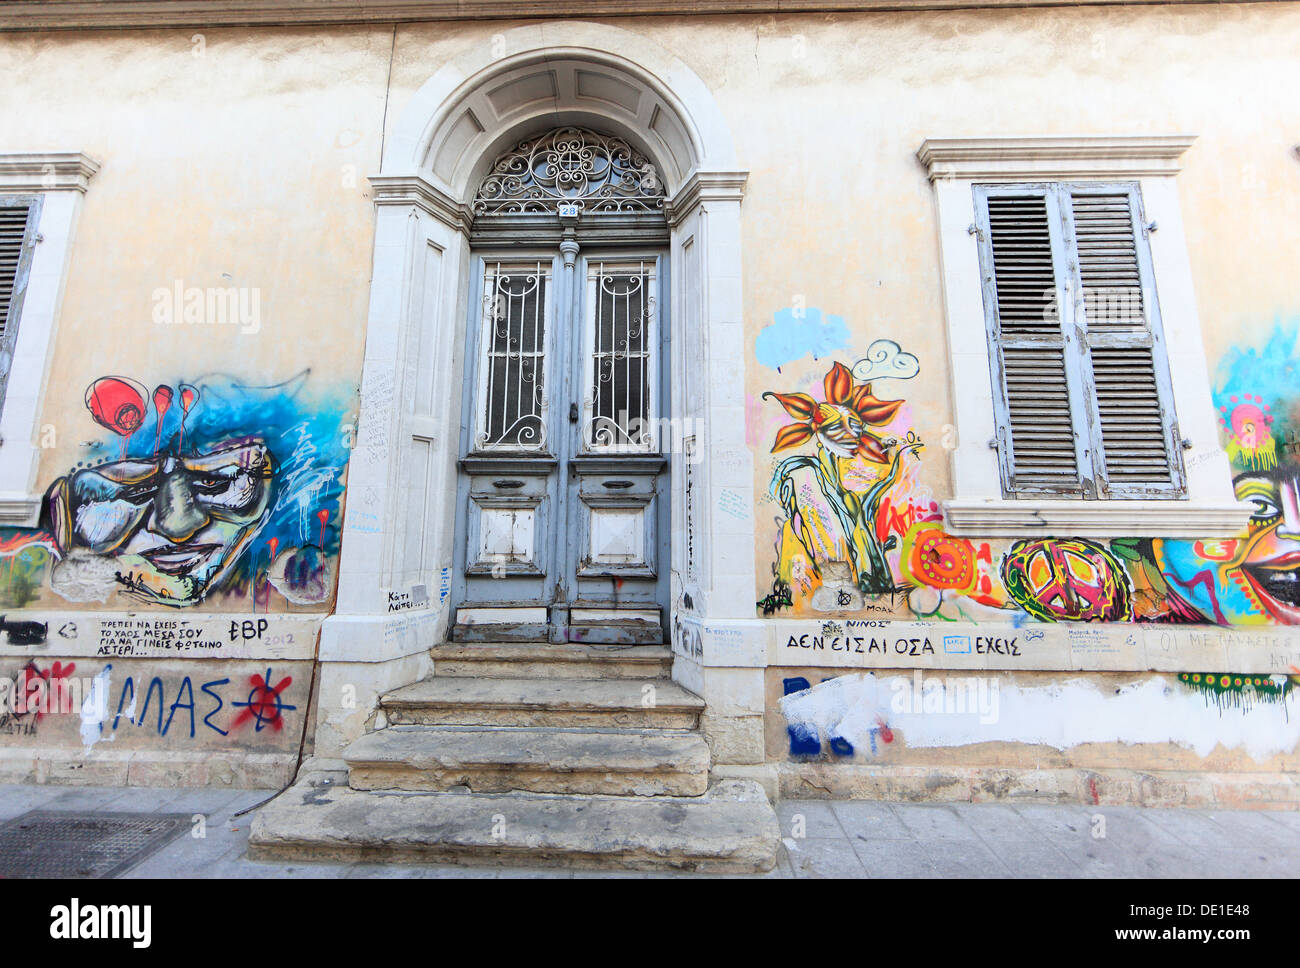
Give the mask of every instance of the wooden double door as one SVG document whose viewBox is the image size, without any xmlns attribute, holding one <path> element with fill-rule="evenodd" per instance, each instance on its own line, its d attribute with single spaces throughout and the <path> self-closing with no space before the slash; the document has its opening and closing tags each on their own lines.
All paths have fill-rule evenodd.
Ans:
<svg viewBox="0 0 1300 968">
<path fill-rule="evenodd" d="M 668 474 L 672 435 L 668 417 L 667 258 L 660 249 L 613 249 L 578 252 L 571 241 L 566 250 L 529 257 L 481 250 L 473 258 L 474 287 L 469 312 L 458 490 L 455 636 L 461 639 L 579 641 L 661 641 L 667 604 Z"/>
</svg>

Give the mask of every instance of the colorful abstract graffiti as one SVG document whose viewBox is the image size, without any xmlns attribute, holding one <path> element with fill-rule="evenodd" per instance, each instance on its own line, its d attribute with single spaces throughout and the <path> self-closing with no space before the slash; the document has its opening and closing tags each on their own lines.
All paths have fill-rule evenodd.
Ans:
<svg viewBox="0 0 1300 968">
<path fill-rule="evenodd" d="M 1226 705 L 1247 709 L 1256 703 L 1283 703 L 1295 689 L 1299 675 L 1259 675 L 1219 673 L 1184 673 L 1179 674 L 1179 681 L 1186 687 L 1203 695 L 1222 710 Z"/>
<path fill-rule="evenodd" d="M 201 602 L 252 611 L 324 604 L 332 593 L 348 437 L 343 430 L 349 401 L 308 387 L 310 372 L 304 371 L 287 381 L 269 386 L 253 386 L 221 374 L 156 386 L 152 393 L 134 379 L 111 375 L 95 380 L 84 395 L 88 418 L 108 435 L 87 445 L 96 456 L 57 478 L 46 490 L 40 532 L 11 532 L 0 544 L 0 602 L 26 606 L 40 597 L 43 585 L 64 603 L 108 602 L 115 593 L 141 604 L 183 608 Z"/>
<path fill-rule="evenodd" d="M 779 404 L 787 420 L 769 433 L 770 453 L 805 452 L 775 458 L 769 489 L 776 512 L 771 589 L 755 603 L 760 614 L 885 613 L 903 618 L 969 620 L 1008 617 L 1013 621 L 1202 623 L 1223 625 L 1300 624 L 1300 321 L 1277 325 L 1264 347 L 1232 350 L 1220 361 L 1213 390 L 1238 499 L 1255 507 L 1246 532 L 1235 538 L 1196 540 L 1116 537 L 1106 542 L 1066 536 L 982 543 L 945 534 L 940 506 L 922 480 L 921 446 L 904 399 L 878 397 L 875 387 L 883 380 L 912 380 L 920 371 L 919 360 L 890 339 L 873 340 L 865 357 L 850 364 L 834 360 L 823 363 L 822 400 L 803 390 L 765 390 L 760 400 Z"/>
</svg>

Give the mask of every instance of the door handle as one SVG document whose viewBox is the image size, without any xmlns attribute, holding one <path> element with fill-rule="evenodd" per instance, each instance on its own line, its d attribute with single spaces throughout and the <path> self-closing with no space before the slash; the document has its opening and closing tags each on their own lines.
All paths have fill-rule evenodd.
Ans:
<svg viewBox="0 0 1300 968">
<path fill-rule="evenodd" d="M 575 424 L 579 422 L 579 413 L 578 404 L 575 402 L 570 404 L 569 413 L 569 422 Z"/>
</svg>

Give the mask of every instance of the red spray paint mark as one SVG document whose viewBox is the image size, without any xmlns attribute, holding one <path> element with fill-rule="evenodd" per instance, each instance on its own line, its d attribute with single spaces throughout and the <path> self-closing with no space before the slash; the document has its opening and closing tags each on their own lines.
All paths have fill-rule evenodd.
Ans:
<svg viewBox="0 0 1300 968">
<path fill-rule="evenodd" d="M 171 388 L 166 386 L 159 386 L 154 390 L 153 401 L 157 417 L 155 449 L 155 456 L 157 455 L 160 445 L 161 432 L 164 418 L 166 413 L 170 407 L 173 397 L 173 392 Z"/>
<path fill-rule="evenodd" d="M 1093 804 L 1095 805 L 1099 804 L 1099 796 L 1095 777 L 1090 776 L 1088 782 Z"/>
<path fill-rule="evenodd" d="M 21 695 L 24 708 L 35 712 L 33 723 L 38 723 L 49 707 L 49 702 L 53 694 L 50 687 L 53 682 L 68 678 L 75 669 L 75 663 L 70 663 L 65 666 L 56 660 L 51 669 L 43 672 L 37 667 L 34 661 L 29 661 L 20 674 L 17 691 Z M 60 691 L 60 697 L 70 701 L 69 694 L 65 691 Z M 62 709 L 55 708 L 54 712 L 72 712 L 72 708 Z"/>
<path fill-rule="evenodd" d="M 329 519 L 330 513 L 328 509 L 323 509 L 317 512 L 317 516 L 320 521 L 320 536 L 319 545 L 322 551 L 324 551 L 325 545 L 325 528 Z"/>
<path fill-rule="evenodd" d="M 883 718 L 878 718 L 877 721 L 881 739 L 886 743 L 892 743 L 894 739 L 894 734 Z"/>
<path fill-rule="evenodd" d="M 251 688 L 247 701 L 231 703 L 237 707 L 243 707 L 243 711 L 232 721 L 232 729 L 251 721 L 255 723 L 255 730 L 260 731 L 267 726 L 279 732 L 283 727 L 283 711 L 296 709 L 296 706 L 285 703 L 282 695 L 294 679 L 288 675 L 272 688 L 270 684 L 272 670 L 268 668 L 265 678 L 257 673 L 248 678 Z"/>
</svg>

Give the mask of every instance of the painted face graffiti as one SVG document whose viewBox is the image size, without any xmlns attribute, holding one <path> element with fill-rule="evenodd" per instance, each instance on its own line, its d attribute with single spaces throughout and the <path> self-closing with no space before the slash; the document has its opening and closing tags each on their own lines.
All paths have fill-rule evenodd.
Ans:
<svg viewBox="0 0 1300 968">
<path fill-rule="evenodd" d="M 176 608 L 198 604 L 226 610 L 311 608 L 332 596 L 338 551 L 342 479 L 352 441 L 349 408 L 354 402 L 345 387 L 307 392 L 308 370 L 281 383 L 255 387 L 222 373 L 146 390 L 143 384 L 115 375 L 94 380 L 85 396 L 89 419 L 109 434 L 82 444 L 92 458 L 56 478 L 46 491 L 39 530 L 0 534 L 0 609 L 46 603 L 49 593 L 66 603 L 110 603 L 120 594 L 143 604 Z"/>
<path fill-rule="evenodd" d="M 1274 618 L 1287 623 L 1300 623 L 1300 465 L 1288 462 L 1275 472 L 1265 475 L 1247 475 L 1237 478 L 1236 496 L 1255 505 L 1241 571 L 1262 605 Z"/>
<path fill-rule="evenodd" d="M 1172 592 L 1209 620 L 1221 624 L 1259 624 L 1271 621 L 1300 625 L 1300 464 L 1288 460 L 1269 471 L 1244 473 L 1235 479 L 1234 487 L 1237 498 L 1254 506 L 1247 533 L 1243 538 L 1191 541 L 1153 540 L 1152 553 L 1159 571 Z"/>
<path fill-rule="evenodd" d="M 190 458 L 168 453 L 151 460 L 125 460 L 85 470 L 56 481 L 46 495 L 52 531 L 60 551 L 71 556 L 78 550 L 115 559 L 118 583 L 153 602 L 177 606 L 193 604 L 218 583 L 264 523 L 271 496 L 274 471 L 273 460 L 265 442 L 257 438 L 238 438 L 220 443 Z"/>
</svg>

